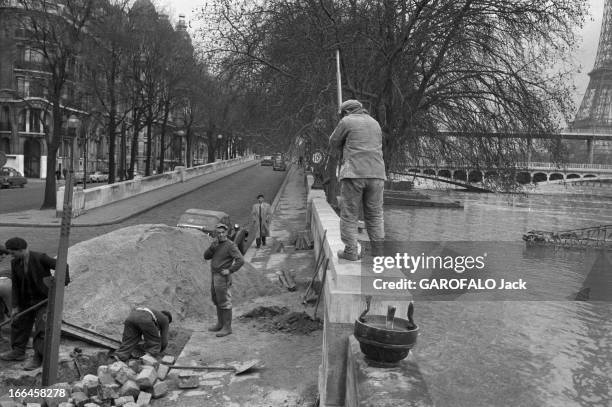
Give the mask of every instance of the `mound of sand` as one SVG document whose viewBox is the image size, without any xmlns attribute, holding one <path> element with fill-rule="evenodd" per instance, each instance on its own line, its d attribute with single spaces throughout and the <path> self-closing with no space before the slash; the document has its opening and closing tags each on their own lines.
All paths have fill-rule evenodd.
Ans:
<svg viewBox="0 0 612 407">
<path fill-rule="evenodd" d="M 210 261 L 203 262 L 203 254 L 212 239 L 198 231 L 159 225 L 148 224 L 123 228 L 70 247 L 68 258 L 72 283 L 66 287 L 64 306 L 64 320 L 107 334 L 115 334 L 132 308 L 138 305 L 170 310 L 178 321 L 187 318 L 206 319 L 215 313 L 210 297 Z M 254 297 L 273 293 L 279 289 L 247 263 L 233 277 L 233 301 L 237 304 Z"/>
</svg>

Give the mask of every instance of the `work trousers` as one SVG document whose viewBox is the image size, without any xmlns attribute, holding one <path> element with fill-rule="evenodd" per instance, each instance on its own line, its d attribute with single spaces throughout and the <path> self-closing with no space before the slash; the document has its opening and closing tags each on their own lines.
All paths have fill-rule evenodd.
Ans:
<svg viewBox="0 0 612 407">
<path fill-rule="evenodd" d="M 215 306 L 221 309 L 232 309 L 231 296 L 232 277 L 230 273 L 230 275 L 224 276 L 219 273 L 212 273 L 211 286 L 211 297 L 213 302 Z"/>
<path fill-rule="evenodd" d="M 44 344 L 45 330 L 47 311 L 47 307 L 43 306 L 16 319 L 11 324 L 11 345 L 13 349 L 22 353 L 25 353 L 28 341 L 34 327 L 33 340 L 33 348 L 38 356 L 42 356 L 44 352 Z M 19 309 L 19 313 L 27 308 Z"/>
<path fill-rule="evenodd" d="M 150 313 L 140 310 L 133 310 L 124 322 L 124 326 L 122 342 L 119 348 L 114 354 L 122 360 L 126 360 L 130 358 L 133 352 L 138 346 L 142 338 L 144 342 L 142 346 L 142 350 L 154 356 L 158 356 L 161 352 L 161 340 L 159 328 L 155 323 Z"/>
<path fill-rule="evenodd" d="M 345 178 L 340 181 L 341 204 L 340 223 L 341 235 L 341 239 L 345 245 L 345 253 L 350 254 L 357 254 L 358 246 L 358 223 L 361 206 L 363 207 L 364 221 L 371 242 L 379 242 L 385 240 L 384 227 L 383 199 L 384 187 L 384 180 L 375 178 Z"/>
</svg>

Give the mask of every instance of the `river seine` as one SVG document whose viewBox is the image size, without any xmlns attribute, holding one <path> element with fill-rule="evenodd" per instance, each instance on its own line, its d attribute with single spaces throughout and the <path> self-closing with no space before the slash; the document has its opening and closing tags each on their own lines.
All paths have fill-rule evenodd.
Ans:
<svg viewBox="0 0 612 407">
<path fill-rule="evenodd" d="M 516 406 L 590 406 L 612 407 L 612 300 L 612 281 L 611 252 L 605 256 L 577 251 L 527 249 L 520 237 L 530 230 L 564 230 L 612 223 L 612 198 L 587 196 L 474 194 L 454 191 L 426 191 L 431 197 L 458 200 L 464 203 L 464 209 L 397 207 L 385 207 L 387 241 L 470 242 L 488 242 L 497 248 L 493 257 L 498 270 L 503 269 L 503 278 L 511 280 L 518 275 L 528 277 L 538 290 L 525 300 L 520 297 L 503 301 L 463 296 L 438 301 L 430 300 L 416 301 L 415 320 L 420 327 L 420 334 L 414 353 L 428 386 L 433 401 L 437 407 Z M 575 301 L 585 287 L 598 291 L 601 301 Z M 601 269 L 593 281 L 594 263 Z"/>
</svg>

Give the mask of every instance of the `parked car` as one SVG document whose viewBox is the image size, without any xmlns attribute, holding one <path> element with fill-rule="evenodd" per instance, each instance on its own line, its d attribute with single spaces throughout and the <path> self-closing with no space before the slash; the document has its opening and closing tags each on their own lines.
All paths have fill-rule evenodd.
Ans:
<svg viewBox="0 0 612 407">
<path fill-rule="evenodd" d="M 235 242 L 242 254 L 246 253 L 247 244 L 248 231 L 236 224 L 232 226 L 229 215 L 224 212 L 219 211 L 198 209 L 193 208 L 185 211 L 178 220 L 177 227 L 184 228 L 191 228 L 199 230 L 214 238 L 216 234 L 216 224 L 223 223 L 228 226 L 228 237 Z"/>
<path fill-rule="evenodd" d="M 84 172 L 82 171 L 74 171 L 73 175 L 74 183 L 76 184 L 80 183 L 84 183 Z"/>
<path fill-rule="evenodd" d="M 281 158 L 275 158 L 273 162 L 273 170 L 276 171 L 286 171 L 287 168 L 286 165 L 285 161 Z"/>
<path fill-rule="evenodd" d="M 95 171 L 94 173 L 90 174 L 88 178 L 90 182 L 108 182 L 109 176 L 108 172 Z"/>
<path fill-rule="evenodd" d="M 261 162 L 261 166 L 271 166 L 273 165 L 273 161 L 272 156 L 264 156 Z"/>
<path fill-rule="evenodd" d="M 0 170 L 0 187 L 2 188 L 19 187 L 23 188 L 27 183 L 27 179 L 17 170 L 11 167 L 2 167 Z"/>
</svg>

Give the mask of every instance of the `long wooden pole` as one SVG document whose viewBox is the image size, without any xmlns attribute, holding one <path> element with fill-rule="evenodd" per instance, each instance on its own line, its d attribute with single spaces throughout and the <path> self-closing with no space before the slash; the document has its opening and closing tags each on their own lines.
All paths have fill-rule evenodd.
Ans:
<svg viewBox="0 0 612 407">
<path fill-rule="evenodd" d="M 336 62 L 337 90 L 337 96 L 338 112 L 339 116 L 341 114 L 342 94 L 341 78 L 340 59 L 340 51 L 338 48 L 336 51 Z"/>
<path fill-rule="evenodd" d="M 64 200 L 58 252 L 55 271 L 55 277 L 51 279 L 51 285 L 49 288 L 49 299 L 45 332 L 45 336 L 43 360 L 42 383 L 43 386 L 49 386 L 56 383 L 57 379 L 57 372 L 63 308 L 64 290 L 66 278 L 67 258 L 72 212 L 73 178 L 73 166 L 68 173 L 65 181 Z"/>
</svg>

